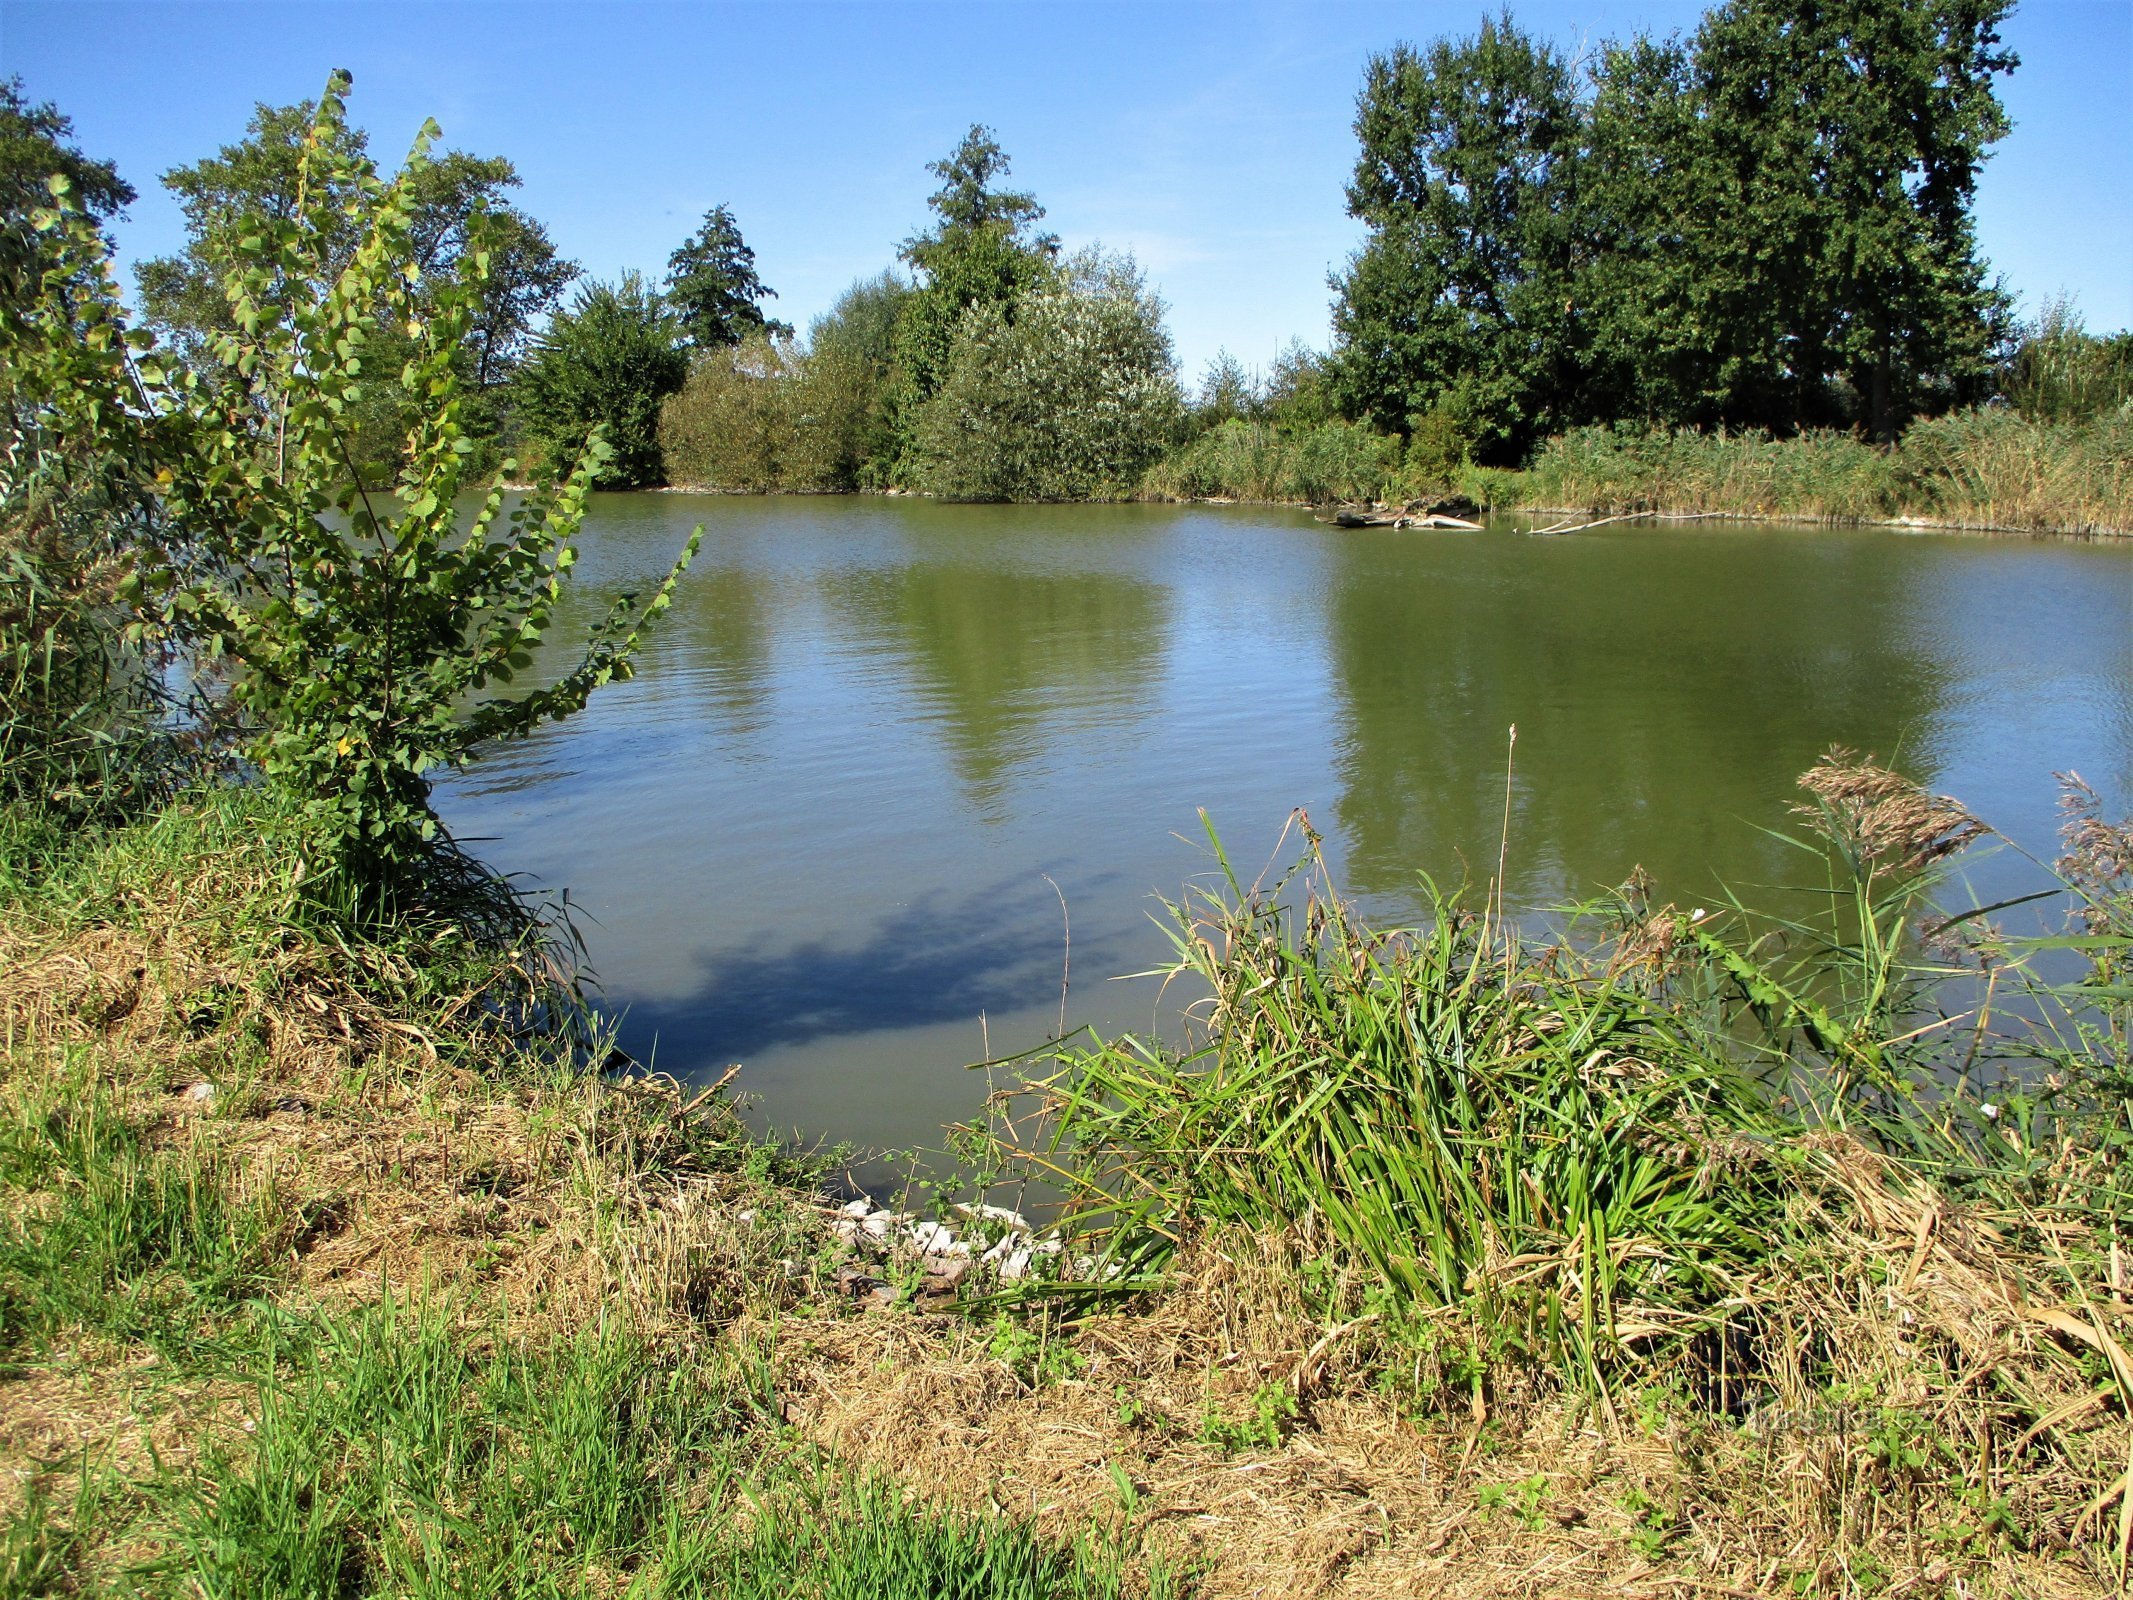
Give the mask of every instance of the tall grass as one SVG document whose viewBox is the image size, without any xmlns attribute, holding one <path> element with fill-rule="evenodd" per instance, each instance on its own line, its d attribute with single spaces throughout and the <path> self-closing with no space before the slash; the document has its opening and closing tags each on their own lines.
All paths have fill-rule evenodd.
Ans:
<svg viewBox="0 0 2133 1600">
<path fill-rule="evenodd" d="M 1400 441 L 1359 424 L 1330 422 L 1308 427 L 1280 428 L 1270 423 L 1231 418 L 1160 460 L 1144 477 L 1141 493 L 1152 498 L 1199 499 L 1222 498 L 1267 502 L 1367 501 L 1379 497 L 1400 465 Z"/>
<path fill-rule="evenodd" d="M 1917 422 L 1895 448 L 1884 450 L 1845 434 L 1819 430 L 1780 440 L 1767 435 L 1579 428 L 1548 441 L 1508 486 L 1502 503 L 1609 515 L 1637 511 L 1702 512 L 1839 521 L 1879 521 L 1915 518 L 2011 529 L 2133 531 L 2133 413 L 2109 412 L 2065 424 L 2034 419 L 2009 409 L 1979 409 Z"/>
<path fill-rule="evenodd" d="M 1298 873 L 1270 887 L 1246 890 L 1223 863 L 1221 886 L 1173 904 L 1174 977 L 1210 993 L 1196 1012 L 1201 1042 L 1182 1051 L 1131 1038 L 1068 1051 L 1044 1090 L 1055 1112 L 1045 1162 L 1069 1178 L 1076 1224 L 1105 1238 L 1111 1262 L 1135 1279 L 1159 1269 L 1186 1231 L 1225 1224 L 1298 1230 L 1306 1248 L 1354 1263 L 1395 1298 L 1431 1308 L 1480 1308 L 1505 1349 L 1537 1364 L 1569 1359 L 1594 1377 L 1625 1344 L 1697 1327 L 1762 1255 L 1783 1188 L 1777 1166 L 1742 1156 L 1782 1126 L 1740 1070 L 1626 974 L 1527 946 L 1513 924 L 1436 891 L 1425 928 L 1383 935 L 1362 927 L 1331 885 L 1315 843 Z"/>
<path fill-rule="evenodd" d="M 1822 867 L 1798 918 L 1738 905 L 1716 916 L 1647 906 L 1639 888 L 1583 912 L 1561 939 L 1533 943 L 1489 904 L 1436 893 L 1420 928 L 1379 933 L 1361 925 L 1330 882 L 1315 839 L 1291 876 L 1244 887 L 1222 857 L 1219 883 L 1172 905 L 1170 980 L 1204 995 L 1183 1048 L 1130 1036 L 1068 1048 L 1038 1090 L 1049 1121 L 1042 1141 L 1016 1149 L 1067 1189 L 1069 1221 L 1103 1248 L 1099 1288 L 1150 1283 L 1184 1241 L 1208 1229 L 1274 1230 L 1410 1308 L 1456 1313 L 1523 1365 L 1566 1364 L 1600 1390 L 1622 1360 L 1665 1349 L 1726 1348 L 1759 1318 L 1753 1284 L 1800 1243 L 1798 1209 L 1832 1148 L 1992 1202 L 2105 1241 L 2133 1201 L 2126 1151 L 2128 883 L 2129 834 L 2090 819 L 2111 872 L 2060 865 L 2089 918 L 2081 935 L 2016 945 L 1988 929 L 1991 906 L 1954 918 L 1939 904 L 1944 861 L 1988 831 L 1965 811 L 1884 769 L 1836 755 L 1805 776 L 1799 848 Z M 2047 982 L 2034 958 L 2069 948 L 2090 958 L 2087 978 Z"/>
</svg>

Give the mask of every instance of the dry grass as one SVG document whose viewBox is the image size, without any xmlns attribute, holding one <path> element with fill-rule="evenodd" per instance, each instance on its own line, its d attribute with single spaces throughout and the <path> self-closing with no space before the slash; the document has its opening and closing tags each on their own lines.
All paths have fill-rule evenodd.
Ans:
<svg viewBox="0 0 2133 1600">
<path fill-rule="evenodd" d="M 1455 1383 L 1419 1405 L 1396 1363 L 1432 1364 L 1426 1344 L 1390 1345 L 1367 1319 L 1328 1326 L 1300 1303 L 1298 1262 L 1273 1240 L 1201 1242 L 1160 1301 L 1093 1317 L 1074 1332 L 1080 1370 L 1045 1383 L 1015 1369 L 964 1321 L 863 1317 L 788 1332 L 789 1414 L 840 1454 L 952 1492 L 966 1504 L 1027 1511 L 1056 1534 L 1124 1521 L 1153 1549 L 1202 1564 L 1204 1597 L 1740 1593 L 2096 1595 L 2111 1592 L 2110 1532 L 2090 1506 L 2098 1480 L 2133 1444 L 2123 1413 L 2091 1393 L 2057 1317 L 2092 1317 L 2047 1291 L 1991 1227 L 1928 1194 L 1902 1194 L 1858 1147 L 1833 1141 L 1814 1156 L 1820 1182 L 1805 1202 L 1828 1235 L 1826 1254 L 1768 1292 L 1764 1335 L 1779 1393 L 1761 1422 L 1715 1417 L 1663 1380 L 1611 1414 L 1532 1374 L 1496 1373 L 1476 1390 Z M 1298 1401 L 1282 1443 L 1234 1450 L 1209 1440 L 1206 1419 L 1246 1417 L 1269 1384 Z M 2019 1528 L 2020 1540 L 1959 1534 L 1990 1516 Z M 1916 1443 L 1931 1453 L 1917 1468 L 1890 1454 Z M 1844 1376 L 1807 1374 L 1809 1349 Z M 2133 1314 L 2122 1299 L 2101 1302 L 2105 1317 Z"/>
</svg>

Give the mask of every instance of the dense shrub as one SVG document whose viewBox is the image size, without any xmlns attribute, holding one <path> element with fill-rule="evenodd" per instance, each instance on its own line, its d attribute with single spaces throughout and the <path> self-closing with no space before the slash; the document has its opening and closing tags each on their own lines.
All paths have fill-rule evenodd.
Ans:
<svg viewBox="0 0 2133 1600">
<path fill-rule="evenodd" d="M 2048 303 L 2025 329 L 2002 378 L 2002 394 L 2023 416 L 2040 421 L 2081 421 L 2133 406 L 2133 331 L 2101 338 L 2087 333 L 2070 302 L 2059 300 Z"/>
<path fill-rule="evenodd" d="M 798 467 L 797 358 L 790 342 L 755 333 L 734 346 L 709 348 L 696 359 L 681 390 L 664 401 L 658 434 L 668 477 L 688 486 L 765 493 L 795 485 L 792 480 Z"/>
<path fill-rule="evenodd" d="M 983 303 L 965 312 L 939 392 L 923 407 L 916 432 L 920 484 L 938 495 L 979 500 L 1082 500 L 1126 497 L 1174 436 L 1183 407 L 1161 305 L 1132 260 L 1086 252 L 1069 263 L 1056 279 L 1012 306 Z"/>
</svg>

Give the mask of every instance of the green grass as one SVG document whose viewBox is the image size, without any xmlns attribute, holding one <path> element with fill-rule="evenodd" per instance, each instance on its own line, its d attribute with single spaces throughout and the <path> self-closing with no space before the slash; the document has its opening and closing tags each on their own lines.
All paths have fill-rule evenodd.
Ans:
<svg viewBox="0 0 2133 1600">
<path fill-rule="evenodd" d="M 233 1191 L 231 1163 L 206 1146 L 185 1143 L 156 1147 L 105 1086 L 76 1070 L 57 1091 L 11 1095 L 0 1129 L 0 1371 L 47 1355 L 59 1341 L 86 1330 L 175 1355 L 261 1293 L 276 1278 L 276 1261 L 290 1233 L 288 1211 L 270 1187 L 246 1196 Z"/>
<path fill-rule="evenodd" d="M 390 1298 L 346 1312 L 275 1318 L 258 1354 L 244 1426 L 219 1430 L 190 1461 L 130 1475 L 91 1467 L 65 1487 L 33 1498 L 0 1539 L 0 1595 L 59 1593 L 86 1579 L 145 1594 L 236 1600 L 312 1600 L 316 1596 L 503 1597 L 630 1594 L 845 1600 L 1092 1600 L 1179 1592 L 1160 1572 L 1145 1590 L 1130 1586 L 1123 1552 L 1093 1534 L 1073 1550 L 1046 1546 L 1018 1519 L 935 1511 L 876 1480 L 850 1476 L 781 1432 L 763 1374 L 662 1347 L 613 1323 L 536 1347 L 512 1342 L 508 1320 L 438 1304 Z M 116 1572 L 90 1567 L 87 1523 L 145 1553 Z"/>
</svg>

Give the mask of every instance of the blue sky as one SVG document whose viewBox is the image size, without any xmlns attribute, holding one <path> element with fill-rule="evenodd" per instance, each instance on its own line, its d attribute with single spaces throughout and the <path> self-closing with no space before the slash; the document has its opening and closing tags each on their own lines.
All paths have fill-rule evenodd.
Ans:
<svg viewBox="0 0 2133 1600">
<path fill-rule="evenodd" d="M 1328 276 L 1358 241 L 1340 192 L 1353 160 L 1352 100 L 1369 51 L 1473 29 L 1484 3 L 1019 3 L 569 4 L 326 0 L 284 5 L 0 0 L 0 67 L 72 116 L 85 150 L 114 160 L 142 193 L 119 237 L 129 261 L 175 248 L 181 219 L 155 177 L 239 137 L 254 102 L 310 97 L 335 65 L 354 71 L 353 112 L 379 155 L 396 161 L 424 116 L 436 116 L 449 145 L 512 158 L 526 181 L 519 200 L 591 274 L 655 271 L 710 204 L 731 203 L 785 318 L 803 325 L 856 277 L 879 271 L 925 218 L 926 162 L 943 154 L 972 120 L 990 123 L 1066 243 L 1132 248 L 1168 301 L 1181 363 L 1190 377 L 1223 345 L 1257 365 L 1291 337 L 1325 341 Z M 2026 0 L 2005 31 L 2024 63 L 2002 91 L 2017 128 L 1986 167 L 1977 208 L 1985 251 L 2026 303 L 2070 291 L 2099 332 L 2133 324 L 2133 0 Z M 1530 0 L 1512 7 L 1524 27 L 1572 46 L 1617 34 L 1691 28 L 1697 3 Z"/>
</svg>

